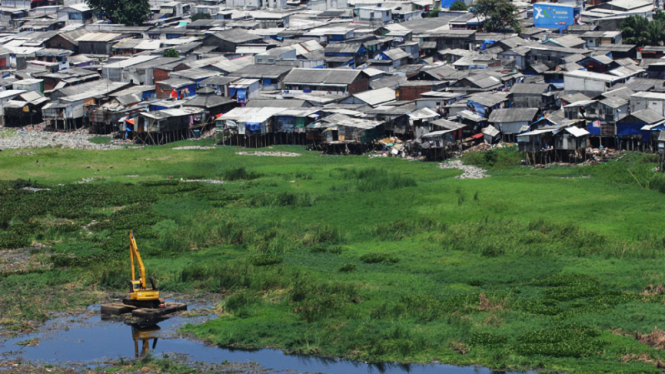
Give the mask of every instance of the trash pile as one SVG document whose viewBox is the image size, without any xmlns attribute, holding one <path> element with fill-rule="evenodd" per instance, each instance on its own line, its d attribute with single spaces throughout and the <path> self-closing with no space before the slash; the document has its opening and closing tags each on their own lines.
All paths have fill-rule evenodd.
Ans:
<svg viewBox="0 0 665 374">
<path fill-rule="evenodd" d="M 301 155 L 302 154 L 290 152 L 265 151 L 260 151 L 250 152 L 240 151 L 242 152 L 236 152 L 236 155 L 260 156 L 281 157 L 297 157 Z"/>
<path fill-rule="evenodd" d="M 609 148 L 587 148 L 586 151 L 587 159 L 586 163 L 591 164 L 602 162 L 614 159 L 618 157 L 624 153 L 624 150 L 620 150 Z"/>
<path fill-rule="evenodd" d="M 462 164 L 462 161 L 458 159 L 459 160 L 450 160 L 438 165 L 442 169 L 456 169 L 464 171 L 462 174 L 456 177 L 460 179 L 479 179 L 487 177 L 486 170 L 475 166 Z"/>
<path fill-rule="evenodd" d="M 118 148 L 110 144 L 96 144 L 89 141 L 90 138 L 97 136 L 89 134 L 87 129 L 83 129 L 70 132 L 51 132 L 43 131 L 43 125 L 40 126 L 11 129 L 11 134 L 8 136 L 0 136 L 0 149 L 20 149 L 29 148 L 58 147 L 76 149 L 91 149 L 104 150 Z M 1 130 L 5 132 L 10 130 Z"/>
</svg>

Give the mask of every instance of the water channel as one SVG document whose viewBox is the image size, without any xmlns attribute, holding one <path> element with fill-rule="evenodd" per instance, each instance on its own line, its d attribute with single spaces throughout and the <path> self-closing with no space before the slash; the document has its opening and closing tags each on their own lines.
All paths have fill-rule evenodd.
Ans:
<svg viewBox="0 0 665 374">
<path fill-rule="evenodd" d="M 254 362 L 265 368 L 275 371 L 286 371 L 355 374 L 381 373 L 390 374 L 419 373 L 426 374 L 491 374 L 491 370 L 481 367 L 461 367 L 439 364 L 402 364 L 390 363 L 376 364 L 311 356 L 288 355 L 276 349 L 242 350 L 214 347 L 199 341 L 183 337 L 176 331 L 186 323 L 198 324 L 215 317 L 207 316 L 191 317 L 175 316 L 149 328 L 138 328 L 116 320 L 103 320 L 99 314 L 99 305 L 92 305 L 85 314 L 74 316 L 66 316 L 54 318 L 43 325 L 37 332 L 10 339 L 0 343 L 0 357 L 10 360 L 17 359 L 37 363 L 67 365 L 69 363 L 80 363 L 94 366 L 109 359 L 131 359 L 142 356 L 150 352 L 156 357 L 161 357 L 165 354 L 178 354 L 185 355 L 192 361 L 218 363 L 225 361 L 244 363 Z M 33 347 L 17 344 L 31 339 L 38 339 L 39 343 Z"/>
</svg>

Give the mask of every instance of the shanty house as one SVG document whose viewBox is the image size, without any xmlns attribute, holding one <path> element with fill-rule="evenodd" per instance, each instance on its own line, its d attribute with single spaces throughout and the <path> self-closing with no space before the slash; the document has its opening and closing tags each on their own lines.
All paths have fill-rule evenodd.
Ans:
<svg viewBox="0 0 665 374">
<path fill-rule="evenodd" d="M 281 89 L 281 80 L 292 70 L 292 66 L 270 65 L 249 65 L 230 74 L 230 75 L 246 79 L 258 79 L 261 83 L 261 90 L 276 90 Z"/>
<path fill-rule="evenodd" d="M 497 109 L 492 112 L 489 117 L 489 122 L 496 128 L 500 130 L 503 135 L 504 140 L 511 141 L 515 138 L 515 135 L 523 132 L 525 128 L 528 129 L 532 122 L 537 119 L 537 117 L 539 110 L 536 108 L 509 108 L 505 109 Z"/>
<path fill-rule="evenodd" d="M 665 117 L 662 115 L 650 109 L 643 109 L 629 114 L 616 122 L 616 136 L 623 139 L 624 143 L 627 139 L 638 140 L 644 143 L 649 143 L 652 139 L 652 131 L 659 131 L 659 127 L 662 127 Z"/>
<path fill-rule="evenodd" d="M 88 24 L 93 22 L 93 13 L 90 7 L 85 3 L 78 3 L 76 4 L 66 5 L 58 10 L 57 13 L 58 20 L 66 22 L 67 25 L 79 24 Z"/>
<path fill-rule="evenodd" d="M 6 120 L 5 122 L 4 113 L 4 107 L 7 102 L 13 99 L 19 95 L 24 93 L 27 91 L 21 90 L 4 90 L 0 91 L 0 122 L 4 127 Z"/>
<path fill-rule="evenodd" d="M 36 91 L 29 91 L 21 94 L 3 104 L 4 110 L 5 126 L 22 126 L 38 124 L 42 122 L 42 108 L 49 100 Z"/>
<path fill-rule="evenodd" d="M 204 110 L 198 108 L 188 107 L 184 107 L 179 109 L 169 109 L 153 112 L 141 112 L 135 121 L 137 121 L 135 128 L 137 141 L 144 143 L 155 144 L 162 144 L 174 141 L 186 139 L 192 136 L 192 130 L 200 125 L 203 118 Z"/>
<path fill-rule="evenodd" d="M 178 99 L 186 97 L 196 95 L 196 83 L 190 80 L 173 78 L 155 83 L 156 89 L 156 97 L 159 99 L 175 98 Z"/>
<path fill-rule="evenodd" d="M 215 91 L 216 95 L 222 96 L 229 97 L 229 88 L 230 84 L 241 79 L 237 77 L 219 76 L 212 76 L 199 82 L 199 86 L 212 88 Z"/>
<path fill-rule="evenodd" d="M 556 132 L 554 136 L 555 142 L 554 146 L 556 150 L 571 151 L 576 151 L 583 150 L 588 147 L 589 131 L 573 126 L 567 126 L 560 131 Z"/>
<path fill-rule="evenodd" d="M 368 105 L 373 107 L 397 100 L 396 98 L 395 90 L 386 87 L 381 89 L 365 91 L 365 92 L 355 94 L 341 101 L 340 104 L 363 104 Z"/>
<path fill-rule="evenodd" d="M 122 38 L 122 34 L 114 33 L 91 32 L 83 35 L 76 39 L 78 46 L 78 52 L 82 54 L 101 55 L 112 55 L 112 46 Z"/>
<path fill-rule="evenodd" d="M 630 108 L 632 113 L 645 109 L 650 109 L 657 113 L 661 115 L 665 115 L 665 93 L 657 92 L 639 92 L 634 94 L 630 98 Z"/>
<path fill-rule="evenodd" d="M 256 98 L 260 95 L 260 87 L 261 87 L 259 79 L 240 79 L 233 82 L 229 85 L 229 97 L 236 100 L 240 104 L 244 105 L 249 99 Z"/>
<path fill-rule="evenodd" d="M 518 145 L 518 152 L 534 153 L 538 153 L 542 151 L 554 149 L 554 129 L 548 128 L 550 129 L 540 129 L 522 133 L 516 136 Z"/>
<path fill-rule="evenodd" d="M 367 59 L 367 49 L 360 43 L 336 43 L 334 44 L 330 44 L 325 47 L 324 54 L 325 63 L 327 68 L 331 68 L 348 66 L 354 68 L 363 64 Z"/>
<path fill-rule="evenodd" d="M 283 80 L 284 89 L 290 91 L 302 91 L 306 93 L 314 91 L 342 93 L 345 94 L 355 94 L 369 90 L 369 80 L 366 74 L 358 70 L 334 69 L 309 69 L 295 68 L 290 71 Z"/>
<path fill-rule="evenodd" d="M 549 84 L 544 83 L 542 84 L 514 84 L 510 91 L 510 95 L 513 103 L 513 107 L 518 108 L 536 108 L 543 109 L 553 107 L 556 103 L 556 94 L 553 90 L 553 86 Z"/>
<path fill-rule="evenodd" d="M 407 64 L 410 57 L 411 56 L 400 48 L 395 48 L 379 53 L 375 55 L 371 62 L 371 66 L 380 70 L 389 71 L 393 69 L 401 66 Z"/>
<path fill-rule="evenodd" d="M 623 78 L 608 74 L 604 74 L 591 72 L 587 71 L 577 70 L 564 73 L 564 88 L 567 93 L 582 93 L 586 95 L 595 96 L 611 89 L 617 84 L 625 82 L 627 78 Z"/>
<path fill-rule="evenodd" d="M 214 46 L 217 52 L 235 52 L 239 45 L 250 43 L 260 43 L 264 40 L 261 36 L 250 33 L 241 29 L 236 28 L 223 31 L 208 35 L 202 41 L 204 46 Z"/>
</svg>

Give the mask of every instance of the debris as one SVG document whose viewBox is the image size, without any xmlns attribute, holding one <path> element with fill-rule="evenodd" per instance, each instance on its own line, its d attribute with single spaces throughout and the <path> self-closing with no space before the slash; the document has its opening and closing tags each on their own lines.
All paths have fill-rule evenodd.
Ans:
<svg viewBox="0 0 665 374">
<path fill-rule="evenodd" d="M 181 181 L 184 182 L 196 182 L 214 184 L 223 184 L 224 182 L 220 180 L 208 179 L 185 179 L 181 178 Z"/>
<path fill-rule="evenodd" d="M 88 133 L 88 129 L 82 129 L 70 132 L 53 132 L 43 131 L 43 125 L 33 127 L 26 127 L 19 129 L 13 136 L 0 136 L 0 149 L 19 149 L 32 148 L 57 147 L 75 149 L 88 149 L 105 150 L 118 148 L 120 147 L 110 144 L 96 144 L 89 141 L 90 137 L 95 137 L 96 135 Z M 24 154 L 29 156 L 29 152 Z"/>
<path fill-rule="evenodd" d="M 465 179 L 479 179 L 487 177 L 486 170 L 475 166 L 463 164 L 461 160 L 451 160 L 443 163 L 439 164 L 439 167 L 443 169 L 455 169 L 462 170 L 464 173 L 454 178 Z"/>
<path fill-rule="evenodd" d="M 236 155 L 262 156 L 283 157 L 297 157 L 301 155 L 302 154 L 290 152 L 263 151 L 247 152 L 242 151 L 240 152 L 236 152 Z"/>
<path fill-rule="evenodd" d="M 179 147 L 174 147 L 173 150 L 208 150 L 215 149 L 215 147 L 213 146 L 181 146 Z"/>
</svg>

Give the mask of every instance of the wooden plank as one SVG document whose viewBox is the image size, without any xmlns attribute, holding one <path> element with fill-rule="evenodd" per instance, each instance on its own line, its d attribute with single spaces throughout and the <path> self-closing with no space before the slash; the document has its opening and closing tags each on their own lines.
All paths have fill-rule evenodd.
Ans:
<svg viewBox="0 0 665 374">
<path fill-rule="evenodd" d="M 175 313 L 179 311 L 183 311 L 187 310 L 187 304 L 179 303 L 166 303 L 164 308 L 142 308 L 136 309 L 132 311 L 132 316 L 139 318 L 150 319 L 158 318 L 170 314 Z"/>
<path fill-rule="evenodd" d="M 101 314 L 114 315 L 119 315 L 132 312 L 135 308 L 135 307 L 121 303 L 113 303 L 109 304 L 105 304 L 101 306 Z"/>
</svg>

